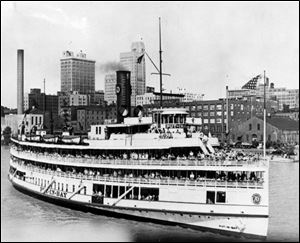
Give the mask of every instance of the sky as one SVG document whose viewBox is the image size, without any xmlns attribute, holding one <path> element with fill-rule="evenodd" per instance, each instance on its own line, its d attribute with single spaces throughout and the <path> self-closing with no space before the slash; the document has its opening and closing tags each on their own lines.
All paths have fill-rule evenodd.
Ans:
<svg viewBox="0 0 300 243">
<path fill-rule="evenodd" d="M 158 66 L 159 55 L 158 18 L 161 17 L 163 61 L 163 71 L 172 75 L 163 77 L 163 88 L 175 92 L 178 87 L 190 92 L 205 94 L 204 99 L 217 99 L 225 96 L 226 84 L 231 89 L 239 88 L 252 78 L 266 70 L 266 74 L 276 87 L 299 88 L 299 2 L 146 2 L 8 2 L 1 1 L 1 105 L 16 109 L 17 99 L 17 49 L 24 49 L 24 92 L 29 92 L 30 88 L 43 88 L 43 79 L 46 78 L 46 94 L 56 94 L 60 89 L 60 59 L 64 50 L 70 50 L 76 53 L 81 50 L 87 54 L 87 58 L 96 61 L 96 90 L 104 89 L 104 73 L 100 66 L 107 62 L 118 62 L 120 53 L 130 51 L 131 43 L 143 39 L 147 53 Z M 146 85 L 155 87 L 159 92 L 159 76 L 150 74 L 157 71 L 146 57 Z"/>
</svg>

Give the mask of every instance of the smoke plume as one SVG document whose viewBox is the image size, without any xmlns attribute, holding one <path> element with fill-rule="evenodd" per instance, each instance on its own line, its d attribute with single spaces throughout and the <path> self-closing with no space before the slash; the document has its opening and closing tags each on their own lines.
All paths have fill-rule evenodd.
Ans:
<svg viewBox="0 0 300 243">
<path fill-rule="evenodd" d="M 128 70 L 127 68 L 123 66 L 120 62 L 112 61 L 110 62 L 108 62 L 100 64 L 100 68 L 101 72 L 105 73 L 117 71 L 122 70 Z"/>
</svg>

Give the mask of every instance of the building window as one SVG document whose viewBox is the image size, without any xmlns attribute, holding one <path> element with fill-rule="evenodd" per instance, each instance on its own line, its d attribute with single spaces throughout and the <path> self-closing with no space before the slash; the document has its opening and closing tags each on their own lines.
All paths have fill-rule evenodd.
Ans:
<svg viewBox="0 0 300 243">
<path fill-rule="evenodd" d="M 203 105 L 203 110 L 208 110 L 208 105 Z"/>
<path fill-rule="evenodd" d="M 249 131 L 253 130 L 252 129 L 252 124 L 249 124 Z"/>
<path fill-rule="evenodd" d="M 215 110 L 215 105 L 210 105 L 210 110 Z"/>
<path fill-rule="evenodd" d="M 257 130 L 260 130 L 260 124 L 257 124 Z"/>
<path fill-rule="evenodd" d="M 210 116 L 215 116 L 215 112 L 210 112 Z"/>
</svg>

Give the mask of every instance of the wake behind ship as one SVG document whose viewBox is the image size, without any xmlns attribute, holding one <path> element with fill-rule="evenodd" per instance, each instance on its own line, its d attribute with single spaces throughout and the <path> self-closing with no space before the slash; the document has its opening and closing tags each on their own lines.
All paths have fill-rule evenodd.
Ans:
<svg viewBox="0 0 300 243">
<path fill-rule="evenodd" d="M 200 122 L 187 116 L 185 109 L 159 109 L 154 111 L 152 117 L 126 117 L 123 124 L 93 125 L 87 139 L 69 136 L 59 138 L 41 133 L 30 137 L 22 135 L 12 140 L 9 177 L 14 187 L 23 192 L 44 200 L 77 209 L 99 213 L 105 212 L 156 221 L 182 225 L 194 228 L 247 236 L 267 237 L 269 206 L 268 185 L 268 161 L 253 154 L 242 156 L 233 151 L 220 149 L 217 138 L 208 137 L 199 131 Z M 159 124 L 156 117 L 161 117 Z"/>
</svg>

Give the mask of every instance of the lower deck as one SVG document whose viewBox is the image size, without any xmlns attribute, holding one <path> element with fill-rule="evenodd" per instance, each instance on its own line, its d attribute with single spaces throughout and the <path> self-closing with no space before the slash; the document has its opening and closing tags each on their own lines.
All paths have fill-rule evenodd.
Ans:
<svg viewBox="0 0 300 243">
<path fill-rule="evenodd" d="M 202 187 L 190 186 L 151 184 L 141 183 L 141 181 L 131 182 L 133 181 L 96 181 L 89 178 L 81 178 L 63 177 L 56 174 L 46 173 L 14 163 L 11 160 L 11 167 L 10 172 L 12 176 L 21 180 L 29 188 L 42 193 L 76 201 L 113 206 L 154 209 L 161 210 L 177 210 L 183 208 L 189 212 L 195 212 L 220 214 L 241 215 L 268 215 L 268 193 L 265 188 L 236 188 L 212 186 L 204 186 Z"/>
</svg>

